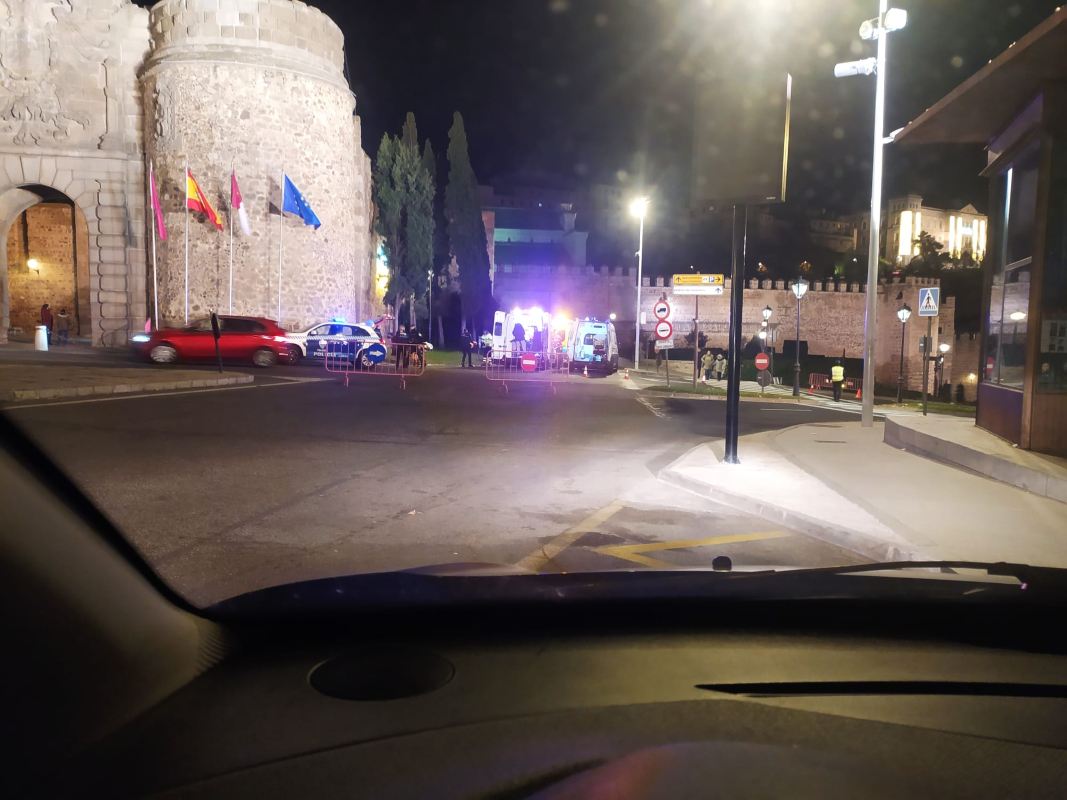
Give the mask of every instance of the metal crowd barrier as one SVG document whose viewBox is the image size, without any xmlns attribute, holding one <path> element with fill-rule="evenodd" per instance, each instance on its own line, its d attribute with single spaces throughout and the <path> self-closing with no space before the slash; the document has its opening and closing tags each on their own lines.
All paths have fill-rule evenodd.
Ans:
<svg viewBox="0 0 1067 800">
<path fill-rule="evenodd" d="M 424 344 L 402 343 L 370 343 L 347 340 L 332 340 L 327 342 L 324 358 L 325 371 L 342 375 L 345 387 L 349 386 L 351 375 L 400 378 L 400 389 L 406 388 L 407 378 L 423 376 L 426 366 L 426 348 Z"/>
<path fill-rule="evenodd" d="M 832 381 L 830 376 L 825 374 L 809 373 L 809 391 L 826 389 L 828 390 L 832 389 Z M 858 388 L 857 379 L 846 377 L 843 383 L 843 390 L 855 390 Z"/>
<path fill-rule="evenodd" d="M 542 383 L 550 385 L 554 394 L 556 390 L 556 383 L 567 380 L 570 362 L 565 353 L 522 350 L 511 348 L 493 348 L 487 352 L 483 350 L 483 364 L 487 380 L 500 382 L 506 392 L 510 383 Z"/>
</svg>

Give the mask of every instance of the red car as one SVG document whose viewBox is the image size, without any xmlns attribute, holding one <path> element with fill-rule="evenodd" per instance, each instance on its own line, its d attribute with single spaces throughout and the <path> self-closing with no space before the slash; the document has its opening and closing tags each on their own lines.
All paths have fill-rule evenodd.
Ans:
<svg viewBox="0 0 1067 800">
<path fill-rule="evenodd" d="M 219 315 L 220 330 L 219 349 L 224 360 L 249 362 L 258 367 L 271 367 L 280 360 L 288 360 L 288 342 L 285 331 L 273 320 L 261 317 L 227 316 Z M 170 364 L 182 361 L 215 360 L 215 345 L 210 318 L 205 318 L 194 322 L 183 328 L 166 328 L 150 333 L 138 334 L 132 337 L 131 345 L 137 353 L 155 363 Z"/>
</svg>

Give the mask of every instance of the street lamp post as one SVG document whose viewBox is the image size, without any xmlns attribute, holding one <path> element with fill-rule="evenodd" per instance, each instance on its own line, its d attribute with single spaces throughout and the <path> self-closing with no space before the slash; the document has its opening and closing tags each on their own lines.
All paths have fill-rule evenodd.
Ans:
<svg viewBox="0 0 1067 800">
<path fill-rule="evenodd" d="M 794 397 L 799 397 L 800 393 L 800 372 L 801 370 L 799 358 L 800 325 L 801 309 L 801 300 L 808 289 L 809 285 L 807 280 L 801 277 L 792 285 L 792 290 L 797 300 L 795 355 L 794 371 L 793 394 Z"/>
<path fill-rule="evenodd" d="M 861 427 L 873 427 L 875 329 L 876 325 L 876 303 L 880 238 L 883 149 L 888 140 L 884 133 L 884 110 L 885 102 L 887 33 L 904 28 L 907 21 L 907 11 L 888 7 L 888 0 L 879 0 L 879 15 L 860 24 L 859 35 L 864 40 L 877 40 L 877 57 L 837 64 L 834 71 L 836 77 L 876 74 L 872 169 L 867 286 L 866 293 L 863 389 L 861 420 Z"/>
<path fill-rule="evenodd" d="M 631 203 L 629 208 L 631 215 L 637 217 L 639 221 L 639 242 L 637 254 L 638 262 L 637 286 L 635 310 L 635 343 L 634 366 L 636 371 L 639 367 L 641 324 L 641 298 L 643 255 L 643 238 L 644 222 L 649 203 L 648 198 L 643 196 L 634 199 Z"/>
<path fill-rule="evenodd" d="M 427 340 L 432 341 L 433 337 L 432 295 L 433 273 L 432 268 L 427 271 L 428 279 L 428 323 Z"/>
<path fill-rule="evenodd" d="M 898 310 L 897 315 L 902 324 L 900 361 L 898 375 L 897 405 L 902 403 L 905 339 L 906 324 L 912 313 L 910 306 L 905 304 Z"/>
<path fill-rule="evenodd" d="M 947 353 L 951 348 L 951 345 L 946 342 L 941 342 L 938 347 L 939 351 L 937 366 L 937 381 L 935 397 L 940 397 L 941 393 L 941 389 L 944 382 L 944 360 Z"/>
<path fill-rule="evenodd" d="M 768 305 L 763 307 L 763 329 L 760 333 L 760 339 L 763 346 L 763 352 L 767 352 L 767 343 L 770 342 L 770 366 L 771 382 L 774 382 L 775 366 L 775 339 L 771 338 L 770 323 L 770 315 L 775 314 L 775 309 Z"/>
</svg>

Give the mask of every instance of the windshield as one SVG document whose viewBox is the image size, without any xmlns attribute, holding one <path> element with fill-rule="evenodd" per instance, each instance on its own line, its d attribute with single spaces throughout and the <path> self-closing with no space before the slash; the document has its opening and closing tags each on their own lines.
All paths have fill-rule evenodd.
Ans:
<svg viewBox="0 0 1067 800">
<path fill-rule="evenodd" d="M 51 57 L 19 69 L 24 98 L 52 99 L 0 129 L 6 172 L 0 182 L 0 404 L 171 586 L 199 607 L 291 582 L 374 573 L 613 575 L 613 593 L 634 573 L 786 570 L 904 561 L 1005 562 L 1067 568 L 1067 138 L 1055 118 L 1067 11 L 1042 0 L 901 0 L 881 18 L 876 1 L 561 0 L 356 3 L 262 0 L 254 13 L 237 0 L 111 3 L 130 44 L 106 62 L 68 26 L 48 26 Z M 106 74 L 107 90 L 88 95 L 49 74 Z"/>
</svg>

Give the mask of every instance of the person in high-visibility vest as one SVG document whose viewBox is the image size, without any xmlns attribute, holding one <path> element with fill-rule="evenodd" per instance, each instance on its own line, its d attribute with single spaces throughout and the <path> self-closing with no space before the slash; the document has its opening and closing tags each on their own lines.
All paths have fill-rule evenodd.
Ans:
<svg viewBox="0 0 1067 800">
<path fill-rule="evenodd" d="M 841 361 L 837 359 L 831 369 L 831 376 L 833 391 L 834 402 L 840 401 L 843 384 L 845 376 L 844 369 Z"/>
</svg>

